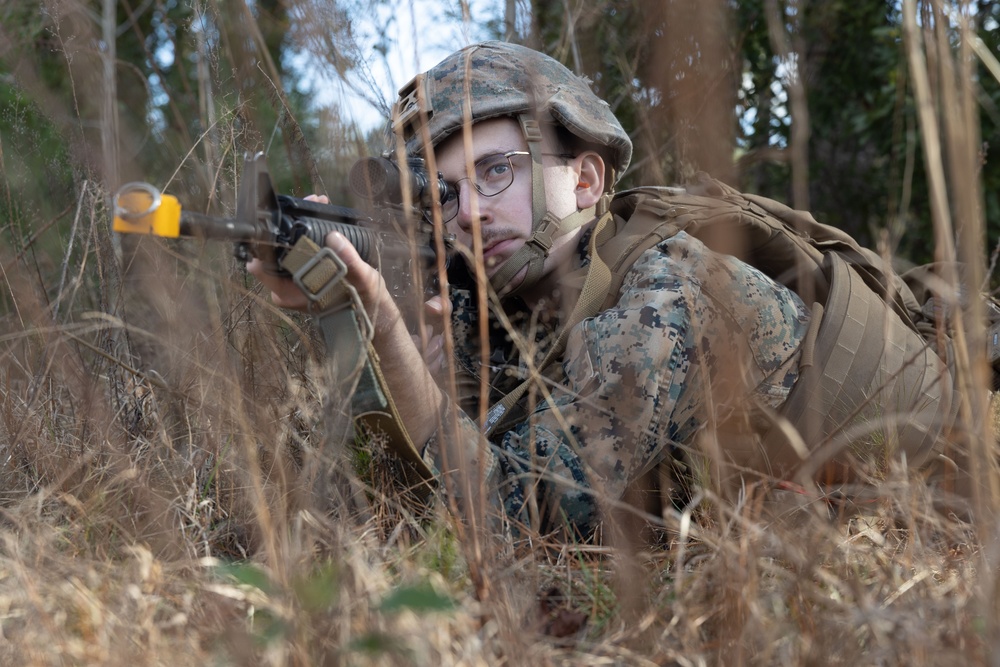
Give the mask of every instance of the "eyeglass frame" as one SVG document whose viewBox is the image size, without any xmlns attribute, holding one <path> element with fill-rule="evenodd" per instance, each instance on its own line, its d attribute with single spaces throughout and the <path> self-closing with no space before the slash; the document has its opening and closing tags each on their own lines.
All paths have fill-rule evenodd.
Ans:
<svg viewBox="0 0 1000 667">
<path fill-rule="evenodd" d="M 465 180 L 469 180 L 480 196 L 492 198 L 498 195 L 510 188 L 513 184 L 516 173 L 510 157 L 518 155 L 531 155 L 530 151 L 514 150 L 501 153 L 492 153 L 484 156 L 472 164 L 474 175 L 476 166 L 487 160 L 500 156 L 505 158 L 511 171 L 510 182 L 500 189 L 490 194 L 483 192 L 478 181 L 471 176 L 466 176 L 454 181 L 447 181 L 450 191 L 454 192 L 455 200 L 455 209 L 453 215 L 445 216 L 446 204 L 441 201 L 441 219 L 444 224 L 453 220 L 458 214 L 460 206 L 460 192 L 458 184 Z M 575 155 L 567 153 L 541 153 L 542 156 L 551 156 L 566 159 L 574 159 Z"/>
</svg>

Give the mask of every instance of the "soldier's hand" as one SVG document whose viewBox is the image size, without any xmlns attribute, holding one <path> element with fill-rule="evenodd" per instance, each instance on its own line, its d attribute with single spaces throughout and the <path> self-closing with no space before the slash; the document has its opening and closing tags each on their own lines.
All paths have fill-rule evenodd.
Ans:
<svg viewBox="0 0 1000 667">
<path fill-rule="evenodd" d="M 437 375 L 445 366 L 445 350 L 444 339 L 441 333 L 441 321 L 450 315 L 450 302 L 443 299 L 439 294 L 427 300 L 424 304 L 425 317 L 428 323 L 424 325 L 423 335 L 414 335 L 413 339 L 431 373 Z"/>
<path fill-rule="evenodd" d="M 271 291 L 272 302 L 279 307 L 294 310 L 306 311 L 309 306 L 309 301 L 303 292 L 294 283 L 289 277 L 274 275 L 269 268 L 259 259 L 255 257 L 247 264 L 247 270 L 266 288 Z M 330 199 L 325 195 L 313 195 L 306 196 L 304 200 L 328 204 Z"/>
<path fill-rule="evenodd" d="M 347 281 L 353 285 L 377 331 L 389 329 L 400 315 L 386 287 L 381 275 L 375 268 L 363 261 L 355 248 L 343 235 L 337 232 L 330 232 L 324 242 L 344 263 L 347 269 Z M 255 258 L 247 266 L 248 270 L 267 288 L 271 290 L 273 303 L 279 307 L 300 310 L 308 310 L 309 300 L 289 277 L 276 276 L 269 272 L 261 261 Z M 329 204 L 329 199 L 324 195 L 309 195 L 306 200 Z"/>
</svg>

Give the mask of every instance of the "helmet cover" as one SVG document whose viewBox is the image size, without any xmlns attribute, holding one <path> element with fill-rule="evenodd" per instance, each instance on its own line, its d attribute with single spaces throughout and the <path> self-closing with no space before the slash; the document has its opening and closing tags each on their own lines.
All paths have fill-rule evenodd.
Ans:
<svg viewBox="0 0 1000 667">
<path fill-rule="evenodd" d="M 393 110 L 393 129 L 405 142 L 408 154 L 423 153 L 425 136 L 421 124 L 425 118 L 432 147 L 460 129 L 468 117 L 473 122 L 504 116 L 532 115 L 537 119 L 548 114 L 554 121 L 585 142 L 603 147 L 617 178 L 623 174 L 631 159 L 632 142 L 611 110 L 609 105 L 592 91 L 587 79 L 577 75 L 553 58 L 527 47 L 501 41 L 491 41 L 469 46 L 450 55 L 427 72 L 416 77 L 400 90 L 398 100 Z"/>
</svg>

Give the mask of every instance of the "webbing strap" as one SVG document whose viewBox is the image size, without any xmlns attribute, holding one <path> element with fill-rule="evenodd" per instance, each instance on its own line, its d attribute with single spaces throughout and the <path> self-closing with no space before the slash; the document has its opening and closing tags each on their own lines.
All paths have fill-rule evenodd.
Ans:
<svg viewBox="0 0 1000 667">
<path fill-rule="evenodd" d="M 560 219 L 547 210 L 547 200 L 545 192 L 543 156 L 543 136 L 537 121 L 522 113 L 518 119 L 532 162 L 531 174 L 532 184 L 532 233 L 529 239 L 509 258 L 504 262 L 489 282 L 498 291 L 507 287 L 517 274 L 527 266 L 528 270 L 524 279 L 512 290 L 507 291 L 507 295 L 517 294 L 521 289 L 535 285 L 544 273 L 544 264 L 555 239 L 577 228 L 593 219 L 596 215 L 594 207 L 580 210 Z"/>
<path fill-rule="evenodd" d="M 669 205 L 657 198 L 651 198 L 640 203 L 628 221 L 624 232 L 620 232 L 598 247 L 598 252 L 611 267 L 612 274 L 601 310 L 612 307 L 617 300 L 625 276 L 641 254 L 665 239 L 677 233 L 682 226 L 677 222 L 669 220 L 673 216 L 687 213 L 686 209 Z"/>
<path fill-rule="evenodd" d="M 543 272 L 544 263 L 552 244 L 552 238 L 559 225 L 558 221 L 546 215 L 527 241 L 509 258 L 503 264 L 491 279 L 491 283 L 498 291 L 509 284 L 520 270 L 527 264 L 528 272 L 521 284 L 526 285 L 534 284 Z"/>
<path fill-rule="evenodd" d="M 352 407 L 356 413 L 384 408 L 387 402 L 368 361 L 368 343 L 372 334 L 371 324 L 355 290 L 345 279 L 347 271 L 342 261 L 330 248 L 322 248 L 306 236 L 302 236 L 281 261 L 282 268 L 292 274 L 293 280 L 310 301 L 310 309 L 314 314 L 323 337 L 328 359 L 333 373 L 333 381 L 337 386 L 350 387 L 356 383 L 356 389 L 352 393 Z"/>
<path fill-rule="evenodd" d="M 433 478 L 433 472 L 422 458 L 402 424 L 399 414 L 380 369 L 377 355 L 371 344 L 372 326 L 355 289 L 345 279 L 347 271 L 342 261 L 330 248 L 321 247 L 304 235 L 282 259 L 280 266 L 291 274 L 295 283 L 309 299 L 323 338 L 334 384 L 350 392 L 352 412 L 356 420 L 374 432 L 384 433 L 389 447 L 417 473 L 417 479 L 407 479 L 421 495 L 428 493 L 425 482 Z"/>
<path fill-rule="evenodd" d="M 519 114 L 518 120 L 528 147 L 532 163 L 532 218 L 533 226 L 538 226 L 545 216 L 547 204 L 545 194 L 544 173 L 542 157 L 542 145 L 543 137 L 538 122 L 526 114 Z"/>
<path fill-rule="evenodd" d="M 575 212 L 561 219 L 557 219 L 550 213 L 546 213 L 541 223 L 533 232 L 530 238 L 509 258 L 502 265 L 490 280 L 492 286 L 498 291 L 507 287 L 517 274 L 527 264 L 528 272 L 520 285 L 525 286 L 536 285 L 543 272 L 544 264 L 554 239 L 567 233 L 594 219 L 597 213 L 597 207 L 589 207 Z M 505 296 L 518 293 L 519 287 L 514 290 L 506 292 Z"/>
<path fill-rule="evenodd" d="M 590 252 L 591 260 L 581 293 L 569 317 L 563 326 L 556 340 L 535 370 L 539 372 L 546 367 L 561 354 L 565 346 L 571 329 L 586 318 L 595 315 L 603 302 L 612 277 L 611 270 L 595 250 L 615 233 L 612 214 L 606 212 L 597 222 L 590 240 Z M 511 410 L 519 401 L 534 380 L 530 377 L 489 408 L 483 428 L 484 433 L 489 437 L 503 425 L 509 424 L 517 418 L 516 411 Z"/>
<path fill-rule="evenodd" d="M 428 484 L 434 477 L 434 473 L 421 455 L 419 450 L 404 427 L 396 405 L 383 377 L 377 353 L 369 343 L 368 350 L 369 364 L 367 364 L 376 379 L 377 385 L 382 389 L 385 399 L 385 405 L 382 409 L 365 412 L 355 411 L 355 418 L 372 432 L 385 434 L 388 445 L 394 453 L 409 464 L 409 468 L 404 468 L 404 473 L 411 488 L 420 497 L 426 497 L 430 491 Z"/>
<path fill-rule="evenodd" d="M 543 272 L 544 262 L 551 247 L 553 238 L 559 230 L 559 221 L 546 212 L 547 203 L 545 194 L 544 173 L 542 158 L 542 135 L 538 122 L 522 113 L 518 118 L 522 132 L 527 144 L 532 164 L 531 173 L 532 185 L 531 189 L 532 203 L 532 235 L 521 248 L 503 263 L 490 282 L 498 291 L 506 287 L 527 264 L 528 273 L 517 288 L 508 293 L 515 294 L 522 286 L 526 287 L 535 284 Z"/>
</svg>

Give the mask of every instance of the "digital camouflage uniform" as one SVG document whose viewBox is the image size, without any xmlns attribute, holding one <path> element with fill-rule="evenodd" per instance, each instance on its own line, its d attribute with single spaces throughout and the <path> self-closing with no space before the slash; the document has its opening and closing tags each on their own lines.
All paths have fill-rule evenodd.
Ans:
<svg viewBox="0 0 1000 667">
<path fill-rule="evenodd" d="M 710 419 L 707 406 L 714 406 L 715 416 L 738 407 L 748 394 L 771 408 L 779 408 L 797 378 L 798 346 L 808 326 L 808 311 L 798 296 L 743 262 L 708 250 L 700 241 L 682 232 L 645 252 L 628 273 L 616 306 L 575 326 L 561 360 L 547 374 L 551 400 L 539 398 L 532 416 L 494 438 L 489 451 L 490 484 L 512 525 L 529 525 L 544 532 L 562 527 L 578 537 L 588 537 L 597 525 L 601 499 L 619 500 L 630 483 L 669 457 L 680 456 Z M 460 367 L 473 376 L 479 376 L 478 309 L 465 289 L 453 292 L 455 338 Z M 523 366 L 505 331 L 494 323 L 490 344 L 491 403 L 523 378 Z M 481 432 L 469 416 L 461 415 L 467 446 L 475 452 Z M 542 352 L 554 329 L 537 326 L 531 338 Z M 586 263 L 586 238 L 581 244 L 580 263 Z M 532 317 L 522 311 L 522 322 L 528 330 Z"/>
</svg>

